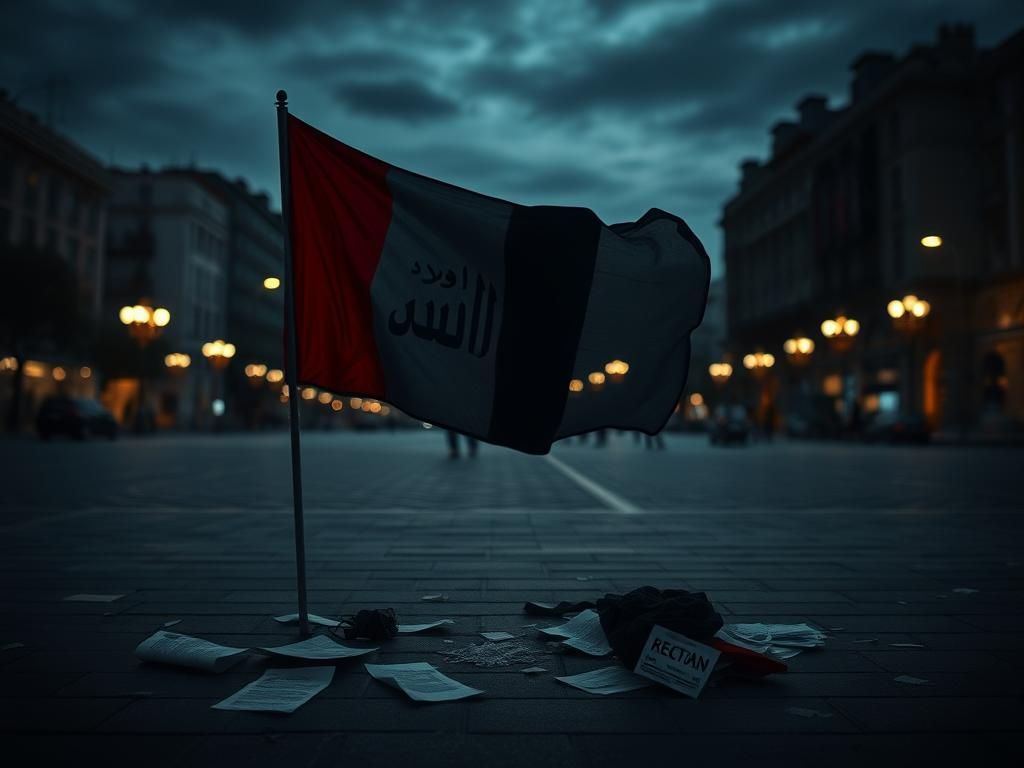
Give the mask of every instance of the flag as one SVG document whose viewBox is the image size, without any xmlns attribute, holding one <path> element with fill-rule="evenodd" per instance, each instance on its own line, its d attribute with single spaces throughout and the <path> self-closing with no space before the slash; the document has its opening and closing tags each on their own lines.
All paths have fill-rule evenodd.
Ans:
<svg viewBox="0 0 1024 768">
<path fill-rule="evenodd" d="M 700 241 L 680 218 L 653 208 L 637 222 L 607 226 L 588 208 L 516 205 L 403 170 L 349 147 L 289 115 L 291 252 L 293 259 L 298 382 L 337 393 L 385 400 L 417 419 L 529 453 L 546 454 L 556 439 L 606 427 L 657 433 L 672 414 L 685 384 L 690 355 L 690 334 L 702 320 L 710 279 L 710 261 Z"/>
</svg>

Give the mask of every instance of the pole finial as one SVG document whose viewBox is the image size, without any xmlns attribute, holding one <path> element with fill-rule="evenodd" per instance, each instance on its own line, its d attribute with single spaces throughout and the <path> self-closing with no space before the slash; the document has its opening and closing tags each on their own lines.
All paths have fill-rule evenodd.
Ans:
<svg viewBox="0 0 1024 768">
<path fill-rule="evenodd" d="M 277 91 L 276 98 L 277 98 L 277 102 L 276 106 L 280 107 L 287 106 L 287 93 L 284 89 Z"/>
</svg>

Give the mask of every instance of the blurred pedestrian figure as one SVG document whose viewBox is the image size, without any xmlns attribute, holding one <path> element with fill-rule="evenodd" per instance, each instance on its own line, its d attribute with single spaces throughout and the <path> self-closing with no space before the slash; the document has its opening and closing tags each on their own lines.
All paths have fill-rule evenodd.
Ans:
<svg viewBox="0 0 1024 768">
<path fill-rule="evenodd" d="M 460 433 L 450 430 L 446 430 L 446 438 L 449 450 L 449 458 L 454 459 L 458 459 L 460 454 L 458 445 Z M 469 458 L 475 458 L 477 451 L 478 441 L 474 438 L 467 435 L 461 435 L 467 441 L 467 450 Z"/>
</svg>

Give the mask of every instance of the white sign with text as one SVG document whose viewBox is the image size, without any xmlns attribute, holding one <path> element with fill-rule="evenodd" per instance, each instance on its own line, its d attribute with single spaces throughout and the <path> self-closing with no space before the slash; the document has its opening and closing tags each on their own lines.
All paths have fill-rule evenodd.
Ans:
<svg viewBox="0 0 1024 768">
<path fill-rule="evenodd" d="M 635 668 L 634 672 L 671 688 L 693 698 L 697 698 L 711 674 L 720 655 L 719 651 L 657 625 L 652 629 Z"/>
</svg>

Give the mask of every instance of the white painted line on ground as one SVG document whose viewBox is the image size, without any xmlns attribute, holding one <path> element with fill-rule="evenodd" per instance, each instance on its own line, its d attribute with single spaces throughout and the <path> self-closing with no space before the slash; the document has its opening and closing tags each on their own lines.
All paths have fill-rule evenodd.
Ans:
<svg viewBox="0 0 1024 768">
<path fill-rule="evenodd" d="M 636 514 L 641 512 L 642 510 L 627 500 L 615 494 L 567 465 L 548 453 L 545 457 L 550 464 L 575 483 L 607 506 L 619 512 L 626 514 Z"/>
</svg>

